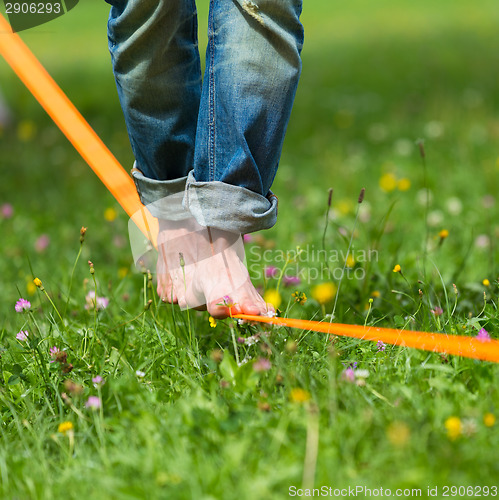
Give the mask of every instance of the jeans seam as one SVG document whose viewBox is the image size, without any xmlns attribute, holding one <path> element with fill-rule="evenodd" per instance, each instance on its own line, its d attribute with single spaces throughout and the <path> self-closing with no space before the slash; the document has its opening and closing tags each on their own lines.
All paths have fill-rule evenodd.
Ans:
<svg viewBox="0 0 499 500">
<path fill-rule="evenodd" d="M 210 63 L 209 78 L 209 101 L 208 105 L 209 109 L 209 126 L 208 145 L 209 149 L 208 153 L 209 171 L 209 180 L 215 180 L 215 83 L 214 72 L 215 48 L 214 7 L 214 0 L 210 0 L 210 58 L 209 65 Z"/>
<path fill-rule="evenodd" d="M 192 14 L 193 18 L 192 31 L 192 40 L 194 41 L 194 45 L 197 46 L 198 44 L 198 28 L 197 9 L 195 1 L 196 0 L 192 0 Z"/>
</svg>

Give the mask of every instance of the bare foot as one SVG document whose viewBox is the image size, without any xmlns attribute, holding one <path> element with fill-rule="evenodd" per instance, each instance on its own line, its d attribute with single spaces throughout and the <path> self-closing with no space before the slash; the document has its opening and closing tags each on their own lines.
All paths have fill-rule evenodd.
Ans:
<svg viewBox="0 0 499 500">
<path fill-rule="evenodd" d="M 160 228 L 157 239 L 158 251 L 159 249 L 156 268 L 157 274 L 157 292 L 159 297 L 165 302 L 176 304 L 179 302 L 173 286 L 172 279 L 171 279 L 166 258 L 166 246 L 168 237 L 168 233 L 160 222 Z"/>
<path fill-rule="evenodd" d="M 160 221 L 158 240 L 157 288 L 159 296 L 165 301 L 178 304 L 182 309 L 191 308 L 208 311 L 214 318 L 220 319 L 237 314 L 265 315 L 275 313 L 272 305 L 266 304 L 251 282 L 248 271 L 244 264 L 244 247 L 240 234 L 200 226 L 193 217 L 179 221 Z"/>
</svg>

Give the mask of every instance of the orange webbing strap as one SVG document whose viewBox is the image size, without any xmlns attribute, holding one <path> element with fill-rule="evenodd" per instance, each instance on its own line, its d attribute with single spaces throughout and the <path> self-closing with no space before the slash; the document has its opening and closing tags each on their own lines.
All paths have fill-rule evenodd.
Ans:
<svg viewBox="0 0 499 500">
<path fill-rule="evenodd" d="M 373 341 L 381 341 L 388 344 L 396 345 L 449 354 L 495 362 L 499 362 L 499 341 L 493 340 L 482 341 L 472 337 L 392 329 L 388 328 L 372 327 L 313 321 L 288 318 L 257 316 L 240 314 L 232 317 L 246 320 L 319 332 L 334 335 L 351 337 Z"/>
<path fill-rule="evenodd" d="M 136 224 L 143 233 L 155 244 L 157 232 L 157 222 L 143 206 L 140 202 L 133 181 L 86 121 L 18 35 L 12 32 L 10 25 L 0 13 L 0 53 L 11 67 L 73 145 Z"/>
</svg>

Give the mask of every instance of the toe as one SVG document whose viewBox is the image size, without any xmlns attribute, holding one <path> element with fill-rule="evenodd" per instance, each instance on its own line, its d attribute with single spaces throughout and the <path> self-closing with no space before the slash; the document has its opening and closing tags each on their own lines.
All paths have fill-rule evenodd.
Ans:
<svg viewBox="0 0 499 500">
<path fill-rule="evenodd" d="M 260 306 L 253 303 L 248 303 L 241 304 L 241 312 L 242 314 L 255 315 L 260 315 L 261 313 L 261 308 Z"/>
<path fill-rule="evenodd" d="M 268 316 L 276 314 L 274 308 L 271 304 L 266 303 L 262 300 L 256 303 L 254 302 L 247 302 L 242 304 L 241 309 L 241 314 L 256 315 L 261 315 Z"/>
<path fill-rule="evenodd" d="M 178 304 L 178 299 L 176 294 L 170 281 L 167 282 L 163 281 L 158 281 L 157 290 L 158 295 L 162 301 L 174 304 Z"/>
<path fill-rule="evenodd" d="M 256 315 L 264 315 L 268 316 L 276 314 L 271 304 L 266 304 L 263 300 L 255 302 L 247 300 L 243 302 L 234 304 L 231 308 L 224 305 L 222 301 L 214 301 L 206 308 L 211 316 L 216 319 L 224 319 L 231 316 L 235 316 L 239 314 Z"/>
<path fill-rule="evenodd" d="M 235 311 L 235 307 L 233 307 L 229 310 L 230 309 L 219 301 L 214 301 L 208 305 L 207 310 L 212 317 L 216 319 L 224 319 L 234 314 L 239 314 Z"/>
</svg>

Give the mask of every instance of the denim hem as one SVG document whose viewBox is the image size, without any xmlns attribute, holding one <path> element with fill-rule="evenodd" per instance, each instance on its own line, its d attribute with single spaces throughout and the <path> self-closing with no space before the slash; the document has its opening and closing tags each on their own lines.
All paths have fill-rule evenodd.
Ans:
<svg viewBox="0 0 499 500">
<path fill-rule="evenodd" d="M 196 181 L 192 171 L 188 174 L 183 205 L 191 213 L 200 225 L 244 234 L 270 228 L 276 223 L 278 201 L 277 197 L 270 191 L 266 197 L 242 187 L 233 185 L 218 181 L 201 182 Z"/>
<path fill-rule="evenodd" d="M 134 168 L 132 171 L 132 177 L 136 187 L 141 203 L 146 206 L 152 215 L 160 219 L 169 220 L 179 220 L 185 218 L 186 214 L 182 206 L 182 199 L 184 194 L 187 176 L 181 178 L 170 180 L 157 180 L 145 177 L 140 171 Z"/>
</svg>

